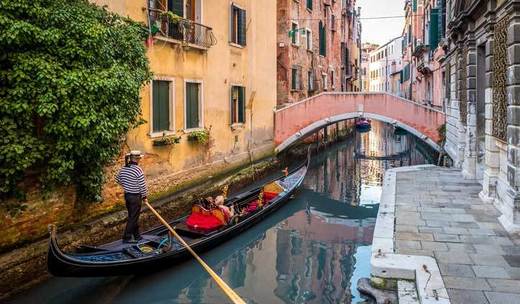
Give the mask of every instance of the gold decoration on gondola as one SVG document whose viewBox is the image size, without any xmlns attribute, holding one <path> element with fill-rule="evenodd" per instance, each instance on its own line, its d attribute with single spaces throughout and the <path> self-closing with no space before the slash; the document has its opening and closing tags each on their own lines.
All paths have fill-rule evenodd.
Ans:
<svg viewBox="0 0 520 304">
<path fill-rule="evenodd" d="M 263 195 L 264 195 L 263 191 L 261 191 L 258 196 L 258 205 L 257 203 L 258 208 L 262 208 L 263 206 Z"/>
<path fill-rule="evenodd" d="M 222 196 L 225 198 L 227 198 L 229 186 L 227 185 L 225 185 L 222 189 Z"/>
</svg>

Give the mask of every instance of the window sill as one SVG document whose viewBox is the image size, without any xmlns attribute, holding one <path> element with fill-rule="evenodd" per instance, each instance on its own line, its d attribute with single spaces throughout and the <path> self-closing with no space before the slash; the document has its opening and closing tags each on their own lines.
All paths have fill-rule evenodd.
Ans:
<svg viewBox="0 0 520 304">
<path fill-rule="evenodd" d="M 176 133 L 176 131 L 166 130 L 168 131 L 153 132 L 148 134 L 150 138 L 155 139 L 160 138 L 164 136 L 165 137 L 173 135 L 177 134 Z"/>
<path fill-rule="evenodd" d="M 312 9 L 311 9 L 307 7 L 306 6 L 306 10 L 310 13 L 312 14 Z"/>
<path fill-rule="evenodd" d="M 232 125 L 230 126 L 233 131 L 235 130 L 244 129 L 245 127 L 245 123 L 232 123 L 234 124 L 230 124 Z"/>
<path fill-rule="evenodd" d="M 245 45 L 241 45 L 233 42 L 229 42 L 229 45 L 236 48 L 243 49 L 245 48 Z"/>
<path fill-rule="evenodd" d="M 309 53 L 313 54 L 314 53 L 312 49 L 307 48 L 306 51 Z"/>
<path fill-rule="evenodd" d="M 197 127 L 199 128 L 193 128 L 185 129 L 182 131 L 186 134 L 192 133 L 193 132 L 202 131 L 205 129 L 201 127 Z"/>
<path fill-rule="evenodd" d="M 292 43 L 291 41 L 291 46 L 298 48 L 300 47 L 299 43 Z"/>
</svg>

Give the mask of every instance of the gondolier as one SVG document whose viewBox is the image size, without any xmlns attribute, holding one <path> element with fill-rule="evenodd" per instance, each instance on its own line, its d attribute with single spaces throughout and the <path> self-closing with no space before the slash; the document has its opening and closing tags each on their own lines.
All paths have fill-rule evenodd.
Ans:
<svg viewBox="0 0 520 304">
<path fill-rule="evenodd" d="M 126 206 L 128 213 L 128 218 L 122 240 L 126 243 L 137 243 L 141 238 L 139 231 L 138 221 L 140 213 L 142 201 L 147 199 L 147 188 L 143 172 L 138 163 L 142 156 L 141 151 L 134 150 L 125 156 L 125 166 L 121 169 L 116 177 L 116 182 L 123 187 Z"/>
</svg>

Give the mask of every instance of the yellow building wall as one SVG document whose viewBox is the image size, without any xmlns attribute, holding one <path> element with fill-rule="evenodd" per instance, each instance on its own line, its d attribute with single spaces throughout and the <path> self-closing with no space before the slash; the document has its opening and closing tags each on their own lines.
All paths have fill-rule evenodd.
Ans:
<svg viewBox="0 0 520 304">
<path fill-rule="evenodd" d="M 231 1 L 225 0 L 202 0 L 202 24 L 211 27 L 218 43 L 208 49 L 184 48 L 179 44 L 154 39 L 153 45 L 149 46 L 147 53 L 154 77 L 174 80 L 174 123 L 177 134 L 182 136 L 181 143 L 167 146 L 154 147 L 151 136 L 150 103 L 151 105 L 150 85 L 145 86 L 141 93 L 142 116 L 148 122 L 129 132 L 127 136 L 128 148 L 145 151 L 144 170 L 149 178 L 162 178 L 184 172 L 194 172 L 200 175 L 218 164 L 218 170 L 214 173 L 249 161 L 249 140 L 252 134 L 251 158 L 261 158 L 273 152 L 273 109 L 276 103 L 276 1 L 236 0 L 235 4 L 246 10 L 246 36 L 247 45 L 242 48 L 229 44 L 230 10 Z M 186 80 L 202 81 L 202 123 L 204 127 L 211 128 L 209 148 L 197 143 L 188 142 L 184 129 L 184 84 Z M 106 5 L 108 9 L 141 22 L 147 22 L 146 0 L 98 0 L 94 3 L 102 6 Z M 230 93 L 232 84 L 244 86 L 246 90 L 245 100 L 246 106 L 245 124 L 232 129 L 230 123 Z"/>
</svg>

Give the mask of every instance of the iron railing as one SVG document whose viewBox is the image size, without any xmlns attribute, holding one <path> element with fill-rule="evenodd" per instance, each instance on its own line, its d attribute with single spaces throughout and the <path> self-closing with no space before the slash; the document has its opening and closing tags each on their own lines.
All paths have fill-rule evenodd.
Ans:
<svg viewBox="0 0 520 304">
<path fill-rule="evenodd" d="M 217 43 L 217 41 L 213 33 L 212 28 L 185 18 L 178 18 L 172 19 L 162 11 L 154 9 L 149 9 L 150 16 L 149 23 L 159 29 L 160 35 L 179 41 L 188 46 L 193 45 L 205 48 L 209 48 Z"/>
</svg>

